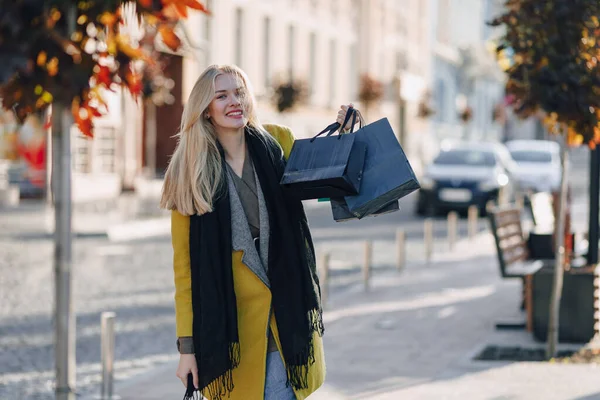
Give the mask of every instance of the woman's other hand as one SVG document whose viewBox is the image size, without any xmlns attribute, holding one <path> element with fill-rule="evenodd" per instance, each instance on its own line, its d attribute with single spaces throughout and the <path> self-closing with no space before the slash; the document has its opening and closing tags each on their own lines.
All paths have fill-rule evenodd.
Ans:
<svg viewBox="0 0 600 400">
<path fill-rule="evenodd" d="M 199 385 L 198 376 L 198 370 L 195 355 L 193 354 L 181 354 L 176 374 L 178 378 L 182 381 L 183 384 L 187 389 L 188 375 L 190 372 L 193 376 L 193 383 L 195 388 L 198 389 Z"/>
<path fill-rule="evenodd" d="M 341 106 L 339 111 L 338 112 L 337 118 L 336 120 L 340 125 L 344 123 L 345 118 L 349 108 L 351 107 L 354 108 L 354 106 L 351 102 L 347 105 L 343 105 Z M 351 129 L 351 120 L 349 120 L 342 130 L 347 131 Z M 358 119 L 355 121 L 358 122 Z"/>
</svg>

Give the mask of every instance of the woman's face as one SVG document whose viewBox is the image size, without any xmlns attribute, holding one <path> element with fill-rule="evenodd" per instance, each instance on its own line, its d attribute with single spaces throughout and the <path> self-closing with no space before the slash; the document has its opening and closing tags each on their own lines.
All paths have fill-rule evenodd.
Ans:
<svg viewBox="0 0 600 400">
<path fill-rule="evenodd" d="M 215 82 L 215 95 L 208 108 L 208 115 L 218 133 L 229 130 L 238 130 L 246 125 L 248 121 L 248 117 L 245 111 L 245 105 L 247 97 L 246 89 L 241 81 L 231 74 L 223 74 L 216 77 Z"/>
</svg>

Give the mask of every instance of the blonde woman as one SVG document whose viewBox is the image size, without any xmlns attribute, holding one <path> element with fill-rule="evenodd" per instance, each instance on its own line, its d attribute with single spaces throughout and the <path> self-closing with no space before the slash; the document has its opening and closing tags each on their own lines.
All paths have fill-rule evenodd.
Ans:
<svg viewBox="0 0 600 400">
<path fill-rule="evenodd" d="M 178 144 L 166 173 L 161 201 L 161 207 L 172 210 L 172 241 L 174 252 L 175 300 L 177 333 L 180 358 L 177 375 L 186 387 L 186 399 L 193 398 L 196 390 L 210 400 L 227 398 L 233 400 L 303 400 L 315 391 L 325 380 L 325 364 L 321 337 L 323 333 L 322 311 L 313 245 L 301 201 L 288 197 L 278 184 L 294 140 L 289 128 L 275 125 L 261 125 L 256 116 L 255 101 L 245 74 L 237 66 L 215 66 L 207 68 L 197 80 L 183 112 Z M 343 105 L 336 118 L 342 123 L 348 108 Z"/>
</svg>

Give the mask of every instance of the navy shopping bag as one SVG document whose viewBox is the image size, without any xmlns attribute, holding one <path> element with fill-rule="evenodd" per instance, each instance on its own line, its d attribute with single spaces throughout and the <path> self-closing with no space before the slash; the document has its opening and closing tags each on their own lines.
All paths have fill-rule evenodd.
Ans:
<svg viewBox="0 0 600 400">
<path fill-rule="evenodd" d="M 355 220 L 359 218 L 352 213 L 351 213 L 346 202 L 344 198 L 332 198 L 330 200 L 333 217 L 336 222 L 343 222 L 351 220 Z M 380 209 L 372 213 L 366 216 L 378 216 L 401 210 L 400 209 L 398 200 L 396 200 L 387 205 Z"/>
<path fill-rule="evenodd" d="M 345 134 L 333 135 L 342 125 L 336 122 L 330 125 L 314 137 L 310 139 L 300 139 L 295 141 L 291 150 L 280 184 L 295 197 L 303 200 L 333 197 L 341 197 L 359 193 L 366 153 L 366 143 L 356 143 L 354 134 Z M 353 113 L 347 113 L 346 123 Z M 326 136 L 320 137 L 323 133 L 328 132 Z"/>
<path fill-rule="evenodd" d="M 363 175 L 359 195 L 343 196 L 349 211 L 359 219 L 381 210 L 401 198 L 420 188 L 413 170 L 402 148 L 399 143 L 387 118 L 383 118 L 373 123 L 366 125 L 354 133 L 355 139 L 355 144 L 366 144 L 367 150 L 363 171 Z"/>
</svg>

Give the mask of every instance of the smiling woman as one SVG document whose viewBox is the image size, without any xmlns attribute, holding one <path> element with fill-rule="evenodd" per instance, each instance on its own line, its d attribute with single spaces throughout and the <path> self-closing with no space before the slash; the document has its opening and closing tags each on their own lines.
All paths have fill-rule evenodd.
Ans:
<svg viewBox="0 0 600 400">
<path fill-rule="evenodd" d="M 172 210 L 171 226 L 174 260 L 176 322 L 180 360 L 177 375 L 186 387 L 186 399 L 193 399 L 195 389 L 210 400 L 226 398 L 233 400 L 250 399 L 284 400 L 305 399 L 324 382 L 325 364 L 321 337 L 323 333 L 322 309 L 313 245 L 301 201 L 284 192 L 279 183 L 294 140 L 293 133 L 286 127 L 261 124 L 256 115 L 254 97 L 245 73 L 235 66 L 211 66 L 198 78 L 183 112 L 178 144 L 166 173 L 161 201 L 161 207 Z M 343 106 L 337 117 L 343 121 L 348 107 Z"/>
</svg>

